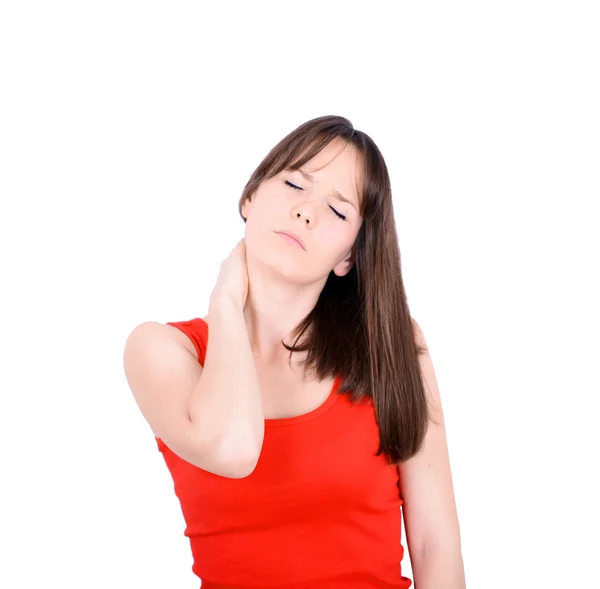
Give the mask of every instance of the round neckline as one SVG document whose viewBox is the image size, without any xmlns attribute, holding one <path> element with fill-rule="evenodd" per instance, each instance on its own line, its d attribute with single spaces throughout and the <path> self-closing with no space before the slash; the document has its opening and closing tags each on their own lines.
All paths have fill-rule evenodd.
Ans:
<svg viewBox="0 0 600 589">
<path fill-rule="evenodd" d="M 316 418 L 328 411 L 336 402 L 339 398 L 338 390 L 341 385 L 342 377 L 338 374 L 334 379 L 333 385 L 327 398 L 321 405 L 305 414 L 283 418 L 276 418 L 264 419 L 265 427 L 278 427 L 298 424 L 306 422 Z M 203 318 L 199 318 L 204 327 L 208 332 L 209 325 Z"/>
<path fill-rule="evenodd" d="M 321 405 L 305 414 L 283 418 L 276 418 L 264 419 L 265 427 L 275 427 L 299 424 L 309 421 L 323 414 L 333 406 L 339 398 L 338 390 L 341 383 L 341 378 L 339 375 L 335 377 L 332 387 L 328 396 L 324 402 Z"/>
</svg>

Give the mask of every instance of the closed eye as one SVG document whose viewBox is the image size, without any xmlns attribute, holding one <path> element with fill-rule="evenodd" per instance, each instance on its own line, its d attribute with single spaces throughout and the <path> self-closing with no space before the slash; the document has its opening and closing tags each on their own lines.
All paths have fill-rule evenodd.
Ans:
<svg viewBox="0 0 600 589">
<path fill-rule="evenodd" d="M 335 209 L 329 205 L 329 208 L 341 219 L 345 221 L 346 220 L 346 216 L 345 216 L 340 213 Z M 296 190 L 303 190 L 302 188 L 297 186 L 286 180 L 285 179 L 285 184 Z"/>
</svg>

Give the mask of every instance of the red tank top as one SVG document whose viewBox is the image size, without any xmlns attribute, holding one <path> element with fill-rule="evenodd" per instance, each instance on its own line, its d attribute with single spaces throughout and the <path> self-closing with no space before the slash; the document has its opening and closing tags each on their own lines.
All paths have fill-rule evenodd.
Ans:
<svg viewBox="0 0 600 589">
<path fill-rule="evenodd" d="M 290 589 L 354 589 L 381 588 L 408 589 L 413 582 L 401 574 L 402 547 L 401 542 L 401 500 L 396 467 L 387 464 L 384 455 L 376 456 L 379 438 L 373 403 L 370 398 L 353 405 L 347 395 L 336 393 L 342 381 L 338 375 L 328 398 L 320 407 L 301 416 L 266 420 L 262 450 L 255 469 L 247 478 L 233 479 L 210 473 L 187 462 L 171 451 L 161 439 L 155 438 L 174 482 L 174 490 L 180 502 L 193 557 L 192 571 L 200 578 L 202 589 L 263 589 L 276 587 Z M 200 364 L 204 363 L 209 327 L 201 318 L 170 323 L 188 336 L 196 347 Z"/>
</svg>

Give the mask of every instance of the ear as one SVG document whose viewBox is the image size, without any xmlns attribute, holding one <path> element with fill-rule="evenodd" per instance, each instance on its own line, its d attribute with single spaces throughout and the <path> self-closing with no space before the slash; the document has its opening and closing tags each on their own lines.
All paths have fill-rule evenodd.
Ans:
<svg viewBox="0 0 600 589">
<path fill-rule="evenodd" d="M 351 270 L 354 265 L 355 261 L 354 254 L 353 250 L 344 260 L 334 267 L 333 271 L 336 275 L 341 277 L 347 274 Z"/>
<path fill-rule="evenodd" d="M 242 203 L 241 210 L 243 216 L 247 219 L 252 205 L 252 195 L 251 195 Z"/>
</svg>

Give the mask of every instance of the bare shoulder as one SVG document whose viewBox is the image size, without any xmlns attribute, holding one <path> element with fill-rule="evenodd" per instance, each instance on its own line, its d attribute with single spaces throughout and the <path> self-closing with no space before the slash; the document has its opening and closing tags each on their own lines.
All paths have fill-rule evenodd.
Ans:
<svg viewBox="0 0 600 589">
<path fill-rule="evenodd" d="M 197 356 L 195 348 L 188 336 L 179 329 L 169 324 L 156 321 L 147 321 L 140 324 L 133 330 L 128 339 L 128 343 L 131 341 L 141 342 L 143 340 L 150 340 L 153 342 L 162 342 L 167 341 L 177 343 L 187 350 L 192 355 Z"/>
<path fill-rule="evenodd" d="M 422 329 L 414 318 L 411 318 L 411 321 L 416 342 L 418 346 L 427 350 L 427 345 Z"/>
</svg>

